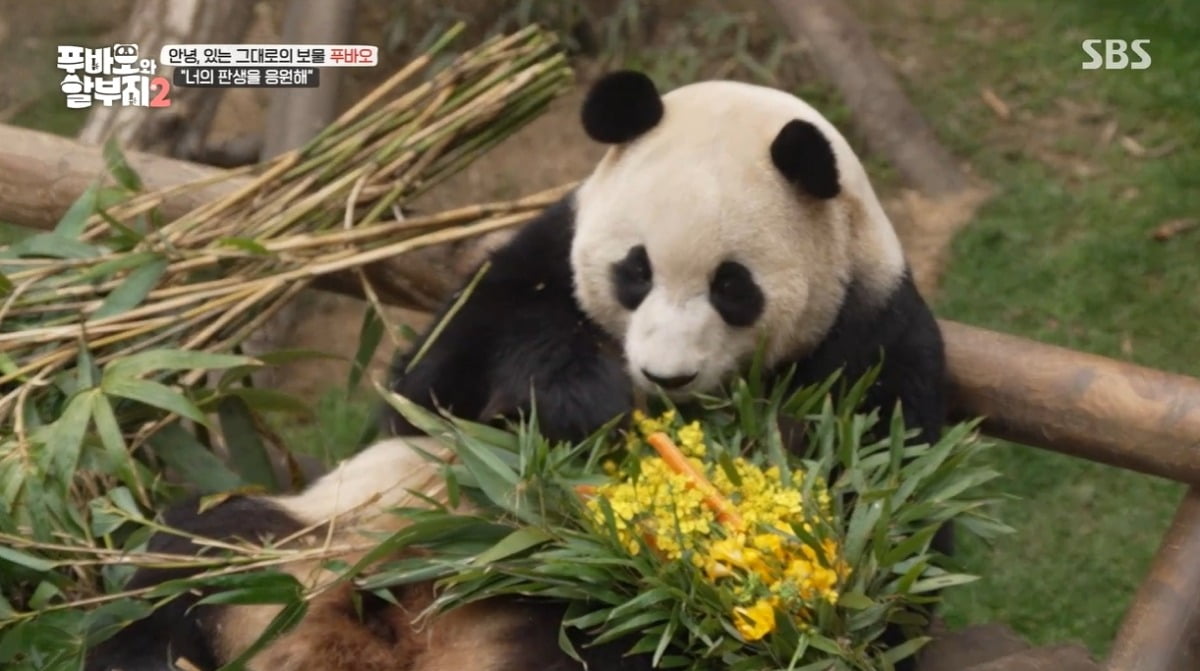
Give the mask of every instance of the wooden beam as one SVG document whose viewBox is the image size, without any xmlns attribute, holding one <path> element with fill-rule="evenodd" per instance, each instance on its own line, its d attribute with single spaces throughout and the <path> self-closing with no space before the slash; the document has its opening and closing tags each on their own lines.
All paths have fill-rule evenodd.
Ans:
<svg viewBox="0 0 1200 671">
<path fill-rule="evenodd" d="M 1107 666 L 1108 671 L 1189 671 L 1200 668 L 1200 548 L 1200 488 L 1193 486 L 1186 493 L 1149 571 L 1126 614 L 1111 650 Z"/>
<path fill-rule="evenodd" d="M 942 320 L 956 414 L 961 417 L 985 416 L 984 431 L 991 435 L 1124 468 L 1189 483 L 1200 484 L 1200 380 Z"/>
</svg>

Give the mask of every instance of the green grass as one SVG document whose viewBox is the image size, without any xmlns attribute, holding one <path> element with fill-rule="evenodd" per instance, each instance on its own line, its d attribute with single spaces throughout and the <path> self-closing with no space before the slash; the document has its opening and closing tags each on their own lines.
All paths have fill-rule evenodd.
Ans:
<svg viewBox="0 0 1200 671">
<path fill-rule="evenodd" d="M 944 55 L 930 75 L 907 82 L 914 99 L 951 148 L 1001 191 L 956 240 L 936 309 L 941 316 L 1170 371 L 1200 376 L 1200 230 L 1161 243 L 1148 234 L 1167 219 L 1200 217 L 1200 75 L 1200 3 L 1176 1 L 1152 6 L 1115 0 L 1050 3 L 1018 0 L 963 7 L 960 14 L 923 15 L 924 31 Z M 1105 655 L 1130 597 L 1142 578 L 1182 490 L 1172 483 L 1022 446 L 1008 445 L 994 452 L 995 466 L 1006 475 L 996 488 L 1019 498 L 1005 505 L 1002 516 L 1018 530 L 993 548 L 964 543 L 964 561 L 985 579 L 950 596 L 946 615 L 952 624 L 1003 620 L 1037 643 L 1081 640 L 1098 655 Z M 1149 38 L 1153 64 L 1144 71 L 1083 71 L 1082 38 Z M 1175 150 L 1160 158 L 1134 158 L 1116 142 L 1100 145 L 1101 128 L 1110 120 L 1148 149 L 1173 142 Z M 992 86 L 1018 113 L 1004 125 L 978 101 L 981 86 Z M 1086 178 L 1041 159 L 1047 153 L 1089 165 Z M 1100 119 L 1060 123 L 1072 104 L 1098 111 Z M 976 31 L 962 24 L 987 18 L 989 29 Z"/>
</svg>

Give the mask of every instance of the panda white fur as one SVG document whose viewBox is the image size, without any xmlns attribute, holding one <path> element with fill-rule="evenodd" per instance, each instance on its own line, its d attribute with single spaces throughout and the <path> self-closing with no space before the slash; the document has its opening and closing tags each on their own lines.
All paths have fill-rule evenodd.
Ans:
<svg viewBox="0 0 1200 671">
<path fill-rule="evenodd" d="M 689 85 L 660 96 L 651 80 L 637 72 L 616 72 L 603 78 L 590 90 L 581 114 L 588 136 L 612 146 L 588 180 L 491 256 L 489 269 L 436 338 L 411 366 L 411 354 L 396 359 L 394 390 L 427 407 L 445 407 L 460 416 L 485 421 L 512 419 L 536 405 L 540 426 L 552 439 L 579 439 L 631 408 L 636 390 L 663 390 L 677 398 L 712 390 L 742 369 L 762 342 L 772 371 L 795 366 L 795 385 L 820 381 L 841 367 L 852 380 L 883 359 L 883 371 L 867 400 L 887 412 L 900 402 L 908 425 L 920 429 L 922 440 L 935 440 L 942 429 L 944 361 L 937 323 L 914 287 L 898 240 L 855 154 L 840 133 L 812 107 L 786 92 L 734 82 L 712 81 Z M 512 601 L 476 604 L 414 629 L 410 616 L 430 599 L 430 585 L 417 585 L 397 594 L 405 609 L 368 598 L 361 615 L 352 605 L 349 585 L 313 599 L 307 618 L 255 658 L 249 668 L 279 671 L 295 669 L 433 671 L 582 668 L 559 651 L 556 634 L 561 611 L 553 604 Z M 187 505 L 168 512 L 167 523 L 200 535 L 283 538 L 370 500 L 351 520 L 339 520 L 340 534 L 385 529 L 396 519 L 379 511 L 405 500 L 407 488 L 438 497 L 436 472 L 408 446 L 414 440 L 430 452 L 442 449 L 394 414 L 387 423 L 398 437 L 371 446 L 298 496 L 234 498 L 200 515 Z M 275 611 L 268 607 L 204 606 L 187 611 L 194 598 L 164 607 L 101 645 L 90 657 L 88 669 L 161 670 L 179 656 L 201 669 L 216 668 L 254 640 Z M 586 652 L 590 670 L 649 668 L 646 660 L 622 657 L 619 643 Z M 159 535 L 152 542 L 158 551 L 195 552 L 188 539 Z M 140 571 L 133 587 L 179 576 L 168 571 Z M 322 539 L 327 529 L 318 526 L 308 537 Z"/>
</svg>

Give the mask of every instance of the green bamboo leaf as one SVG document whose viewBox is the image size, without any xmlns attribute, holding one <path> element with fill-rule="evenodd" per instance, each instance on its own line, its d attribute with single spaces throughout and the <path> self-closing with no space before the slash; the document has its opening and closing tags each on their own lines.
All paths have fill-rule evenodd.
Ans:
<svg viewBox="0 0 1200 671">
<path fill-rule="evenodd" d="M 105 205 L 101 202 L 98 206 L 97 214 L 101 217 L 112 230 L 112 234 L 106 237 L 106 241 L 113 250 L 123 252 L 130 252 L 145 238 L 144 234 L 126 225 L 109 214 L 106 208 L 112 205 Z M 145 231 L 148 227 L 144 225 L 145 215 L 139 215 L 136 220 L 139 226 Z M 128 199 L 127 192 L 122 191 L 120 198 L 112 203 L 115 204 Z M 101 201 L 105 200 L 102 190 Z"/>
<path fill-rule="evenodd" d="M 979 576 L 964 574 L 944 574 L 923 579 L 916 582 L 908 592 L 914 594 L 941 590 L 950 587 L 970 583 L 978 580 Z"/>
<path fill-rule="evenodd" d="M 140 267 L 155 260 L 163 258 L 160 252 L 147 251 L 122 254 L 113 259 L 95 264 L 77 275 L 65 275 L 50 282 L 51 286 L 59 286 L 71 284 L 79 284 L 107 279 L 120 272 Z"/>
<path fill-rule="evenodd" d="M 101 255 L 101 249 L 57 232 L 45 232 L 28 237 L 0 251 L 0 258 L 41 257 L 68 259 L 80 259 L 93 258 Z"/>
<path fill-rule="evenodd" d="M 108 295 L 98 309 L 91 315 L 91 319 L 100 319 L 125 312 L 139 305 L 157 285 L 159 280 L 168 266 L 168 260 L 160 257 L 141 266 L 129 272 L 125 279 Z"/>
<path fill-rule="evenodd" d="M 375 383 L 376 390 L 403 418 L 419 430 L 431 436 L 440 436 L 453 433 L 453 427 L 448 421 L 404 397 L 397 394 Z"/>
<path fill-rule="evenodd" d="M 844 547 L 844 552 L 848 561 L 855 562 L 863 553 L 866 547 L 868 539 L 874 534 L 875 528 L 883 512 L 883 505 L 879 502 L 874 502 L 864 505 L 860 503 L 854 507 L 850 520 Z"/>
<path fill-rule="evenodd" d="M 172 423 L 155 434 L 148 440 L 148 444 L 157 456 L 172 469 L 199 487 L 202 493 L 214 493 L 238 489 L 246 484 L 235 474 L 231 471 L 209 450 L 204 446 L 189 432 L 184 429 L 177 423 Z"/>
<path fill-rule="evenodd" d="M 218 245 L 239 249 L 255 255 L 269 255 L 269 250 L 260 243 L 252 239 L 236 237 L 224 237 L 217 240 Z"/>
<path fill-rule="evenodd" d="M 265 444 L 261 440 L 251 409 L 243 399 L 237 396 L 227 396 L 218 403 L 218 416 L 228 450 L 232 468 L 246 483 L 259 485 L 270 491 L 277 491 L 278 487 L 273 466 Z"/>
<path fill-rule="evenodd" d="M 897 662 L 910 657 L 914 655 L 932 639 L 926 635 L 910 639 L 899 645 L 890 648 L 882 654 L 882 658 L 887 662 L 893 665 Z"/>
<path fill-rule="evenodd" d="M 102 387 L 106 394 L 120 397 L 139 402 L 185 417 L 205 426 L 209 426 L 209 419 L 195 404 L 182 393 L 158 382 L 150 380 L 115 377 L 110 378 L 107 370 Z"/>
<path fill-rule="evenodd" d="M 304 417 L 313 417 L 314 413 L 311 406 L 296 396 L 279 391 L 255 387 L 238 387 L 226 391 L 226 398 L 232 397 L 240 400 L 255 411 L 264 412 L 282 412 L 294 414 Z"/>
<path fill-rule="evenodd" d="M 114 360 L 104 369 L 104 379 L 119 378 L 132 378 L 151 372 L 174 370 L 194 370 L 223 369 L 235 366 L 250 366 L 260 364 L 259 360 L 250 357 L 180 349 L 155 349 L 141 352 Z"/>
<path fill-rule="evenodd" d="M 53 581 L 52 577 L 40 582 L 28 600 L 28 606 L 33 610 L 40 610 L 44 608 L 55 599 L 64 596 L 61 590 Z"/>
<path fill-rule="evenodd" d="M 854 610 L 864 610 L 872 607 L 876 605 L 875 601 L 861 592 L 850 592 L 839 595 L 837 602 L 838 606 Z"/>
<path fill-rule="evenodd" d="M 626 617 L 626 616 L 658 604 L 677 596 L 664 587 L 656 587 L 643 592 L 625 603 L 612 609 L 608 619 L 614 620 Z"/>
<path fill-rule="evenodd" d="M 46 438 L 47 453 L 50 458 L 50 467 L 57 474 L 69 477 L 73 475 L 77 466 L 84 439 L 90 422 L 94 391 L 86 391 L 77 394 L 71 399 L 60 418 L 48 427 Z"/>
<path fill-rule="evenodd" d="M 478 487 L 492 503 L 527 521 L 536 513 L 524 504 L 524 498 L 519 495 L 518 485 L 520 479 L 516 471 L 508 464 L 503 461 L 496 452 L 473 438 L 462 436 L 456 447 L 456 453 L 462 464 L 476 480 Z"/>
<path fill-rule="evenodd" d="M 40 573 L 45 573 L 50 571 L 57 567 L 59 563 L 45 559 L 8 547 L 0 546 L 0 559 L 15 564 L 31 569 Z"/>
<path fill-rule="evenodd" d="M 485 566 L 501 561 L 553 540 L 553 536 L 542 530 L 534 527 L 523 527 L 511 533 L 498 543 L 475 557 L 472 562 L 474 565 Z"/>
<path fill-rule="evenodd" d="M 74 239 L 82 235 L 88 218 L 96 211 L 98 194 L 100 187 L 99 183 L 93 183 L 74 201 L 54 228 L 53 232 L 67 239 Z"/>
<path fill-rule="evenodd" d="M 144 618 L 153 613 L 153 606 L 145 601 L 133 599 L 123 599 L 102 605 L 87 612 L 83 620 L 82 627 L 88 647 L 93 646 L 108 638 L 123 628 L 134 622 Z"/>
<path fill-rule="evenodd" d="M 653 610 L 631 616 L 618 622 L 610 621 L 609 626 L 604 629 L 602 633 L 594 637 L 593 642 L 598 645 L 613 641 L 630 634 L 636 633 L 657 624 L 667 621 L 670 617 L 668 613 Z"/>
<path fill-rule="evenodd" d="M 913 557 L 926 548 L 941 525 L 933 524 L 921 529 L 889 550 L 884 543 L 876 546 L 880 565 L 889 566 L 907 558 Z"/>
<path fill-rule="evenodd" d="M 450 417 L 449 422 L 464 435 L 480 441 L 485 444 L 509 452 L 516 452 L 518 448 L 519 437 L 509 431 L 486 424 L 466 420 L 456 417 Z"/>
<path fill-rule="evenodd" d="M 455 563 L 447 561 L 436 561 L 425 559 L 410 559 L 390 563 L 379 571 L 358 581 L 358 586 L 365 590 L 379 590 L 409 584 L 439 579 L 457 573 L 464 569 Z"/>
<path fill-rule="evenodd" d="M 132 168 L 121 150 L 117 138 L 113 137 L 105 142 L 102 152 L 109 172 L 120 185 L 131 192 L 137 192 L 142 190 L 142 180 Z"/>
<path fill-rule="evenodd" d="M 13 359 L 6 353 L 0 351 L 0 373 L 6 376 L 15 376 L 14 379 L 19 382 L 23 382 L 27 380 L 27 376 L 23 375 L 16 375 L 19 368 Z"/>
<path fill-rule="evenodd" d="M 80 390 L 90 389 L 96 385 L 99 374 L 99 370 L 92 355 L 88 346 L 85 342 L 80 342 L 79 349 L 77 356 L 76 371 L 77 377 L 76 384 L 76 388 Z"/>
<path fill-rule="evenodd" d="M 13 282 L 2 272 L 0 272 L 0 297 L 7 296 L 13 289 Z"/>
<path fill-rule="evenodd" d="M 109 472 L 118 472 L 129 460 L 129 456 L 124 438 L 109 399 L 105 394 L 100 393 L 92 395 L 91 415 L 103 449 Z"/>
<path fill-rule="evenodd" d="M 116 507 L 124 512 L 131 518 L 135 520 L 144 520 L 141 511 L 134 500 L 130 490 L 124 487 L 118 487 L 108 492 L 107 497 Z"/>
<path fill-rule="evenodd" d="M 219 604 L 253 605 L 289 603 L 301 599 L 303 595 L 303 587 L 296 578 L 286 573 L 266 572 L 230 576 L 238 579 L 215 584 L 224 588 L 199 600 L 196 605 Z M 212 587 L 214 583 L 206 582 L 205 586 Z M 238 585 L 231 587 L 226 585 Z"/>
<path fill-rule="evenodd" d="M 384 324 L 382 319 L 377 313 L 373 305 L 369 304 L 364 313 L 356 352 L 350 368 L 347 387 L 348 394 L 357 389 L 362 376 L 369 366 L 381 340 L 384 330 Z"/>
<path fill-rule="evenodd" d="M 973 515 L 968 515 L 955 519 L 956 528 L 961 528 L 984 540 L 991 540 L 1003 535 L 1013 534 L 1017 531 L 1010 526 L 989 518 Z"/>
</svg>

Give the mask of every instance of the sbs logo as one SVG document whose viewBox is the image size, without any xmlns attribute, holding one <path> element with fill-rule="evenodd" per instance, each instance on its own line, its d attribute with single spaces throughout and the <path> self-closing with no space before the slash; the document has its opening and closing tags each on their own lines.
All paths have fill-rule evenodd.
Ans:
<svg viewBox="0 0 1200 671">
<path fill-rule="evenodd" d="M 1082 63 L 1083 70 L 1096 70 L 1102 67 L 1107 70 L 1122 70 L 1128 67 L 1135 70 L 1142 70 L 1148 68 L 1151 64 L 1151 58 L 1149 54 L 1143 47 L 1151 42 L 1147 39 L 1140 39 L 1130 42 L 1120 39 L 1090 39 L 1082 41 L 1081 47 L 1091 59 Z M 1139 57 L 1133 61 L 1128 54 L 1130 50 Z M 1097 47 L 1103 42 L 1103 54 Z"/>
</svg>

